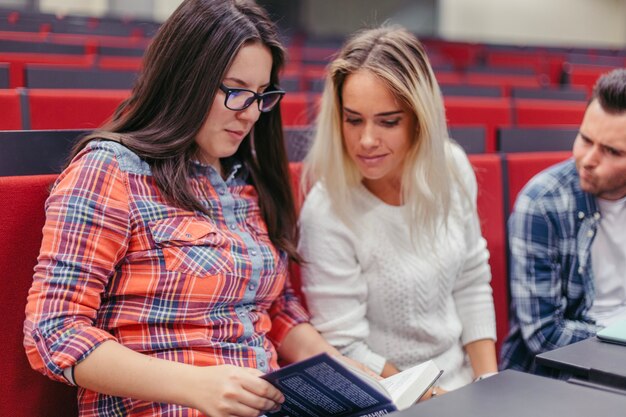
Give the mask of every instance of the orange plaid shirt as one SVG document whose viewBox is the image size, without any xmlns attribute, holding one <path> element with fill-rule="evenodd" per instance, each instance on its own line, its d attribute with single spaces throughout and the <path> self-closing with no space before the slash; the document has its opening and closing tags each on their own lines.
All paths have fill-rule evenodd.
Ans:
<svg viewBox="0 0 626 417">
<path fill-rule="evenodd" d="M 286 254 L 278 251 L 269 239 L 260 211 L 256 189 L 247 183 L 247 170 L 239 164 L 234 165 L 226 181 L 211 167 L 195 163 L 191 167 L 193 177 L 189 186 L 210 211 L 210 216 L 174 207 L 165 201 L 158 190 L 147 164 L 122 145 L 107 141 L 96 141 L 88 145 L 59 177 L 46 204 L 46 218 L 41 249 L 26 309 L 25 343 L 28 359 L 34 368 L 54 379 L 66 382 L 62 371 L 81 361 L 103 341 L 114 340 L 138 352 L 160 358 L 201 366 L 229 364 L 269 371 L 278 367 L 275 347 L 293 326 L 309 319 L 290 286 Z M 171 404 L 160 404 L 109 396 L 79 388 L 80 416 L 199 416 L 197 411 Z"/>
</svg>

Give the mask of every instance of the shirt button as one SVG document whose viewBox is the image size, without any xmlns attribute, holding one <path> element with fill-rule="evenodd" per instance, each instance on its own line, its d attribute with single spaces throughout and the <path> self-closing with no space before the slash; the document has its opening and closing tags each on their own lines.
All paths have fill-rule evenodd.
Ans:
<svg viewBox="0 0 626 417">
<path fill-rule="evenodd" d="M 229 226 L 231 230 L 236 230 L 237 226 L 237 224 L 235 223 L 231 223 L 233 224 L 229 224 L 231 225 Z"/>
<path fill-rule="evenodd" d="M 265 367 L 265 361 L 261 360 L 259 363 L 259 364 L 261 367 Z"/>
<path fill-rule="evenodd" d="M 583 267 L 579 267 L 578 269 L 578 273 L 581 274 L 585 271 L 584 270 Z"/>
<path fill-rule="evenodd" d="M 583 219 L 585 217 L 585 213 L 581 211 L 579 211 L 578 214 L 579 219 Z"/>
<path fill-rule="evenodd" d="M 220 195 L 224 195 L 225 194 L 225 190 L 224 188 L 220 188 L 218 191 L 218 192 Z"/>
<path fill-rule="evenodd" d="M 593 230 L 589 230 L 587 233 L 588 238 L 589 237 L 593 237 L 594 233 L 594 231 Z"/>
<path fill-rule="evenodd" d="M 600 219 L 601 216 L 599 212 L 595 212 L 597 213 L 594 213 L 594 217 L 596 220 Z"/>
<path fill-rule="evenodd" d="M 252 256 L 256 256 L 257 255 L 257 251 L 253 249 L 253 250 L 250 251 L 250 255 Z"/>
<path fill-rule="evenodd" d="M 250 283 L 252 284 L 249 284 L 248 288 L 251 290 L 253 290 L 257 287 L 256 286 L 254 283 Z"/>
</svg>

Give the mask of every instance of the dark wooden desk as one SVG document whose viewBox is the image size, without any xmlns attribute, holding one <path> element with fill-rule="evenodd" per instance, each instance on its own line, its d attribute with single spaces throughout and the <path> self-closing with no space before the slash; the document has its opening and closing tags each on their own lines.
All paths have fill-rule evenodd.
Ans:
<svg viewBox="0 0 626 417">
<path fill-rule="evenodd" d="M 537 355 L 535 360 L 541 365 L 553 368 L 571 374 L 575 377 L 593 382 L 626 390 L 626 346 L 604 342 L 594 337 L 548 352 Z"/>
<path fill-rule="evenodd" d="M 486 379 L 466 386 L 431 400 L 419 403 L 406 410 L 392 414 L 398 417 L 427 417 L 431 416 L 446 417 L 476 416 L 485 417 L 496 417 L 563 416 L 572 417 L 605 416 L 622 416 L 626 407 L 626 395 L 619 394 L 569 383 L 564 381 L 508 370 Z"/>
</svg>

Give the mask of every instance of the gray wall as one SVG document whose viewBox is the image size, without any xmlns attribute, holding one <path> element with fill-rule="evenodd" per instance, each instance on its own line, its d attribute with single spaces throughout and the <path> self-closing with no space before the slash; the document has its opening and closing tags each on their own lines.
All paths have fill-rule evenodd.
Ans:
<svg viewBox="0 0 626 417">
<path fill-rule="evenodd" d="M 402 24 L 420 35 L 434 35 L 454 40 L 496 43 L 586 46 L 626 47 L 626 0 L 257 0 L 269 9 L 274 18 L 286 32 L 306 31 L 315 35 L 327 37 L 342 36 L 364 26 L 370 26 L 389 21 Z M 39 4 L 42 11 L 99 15 L 104 14 L 127 15 L 164 20 L 182 0 L 0 0 L 0 7 L 24 7 Z"/>
<path fill-rule="evenodd" d="M 302 5 L 300 19 L 303 26 L 309 33 L 320 36 L 329 36 L 344 35 L 366 26 L 374 26 L 387 22 L 398 23 L 417 33 L 432 35 L 436 34 L 437 28 L 437 0 L 387 0 L 383 1 L 377 0 L 301 0 Z"/>
</svg>

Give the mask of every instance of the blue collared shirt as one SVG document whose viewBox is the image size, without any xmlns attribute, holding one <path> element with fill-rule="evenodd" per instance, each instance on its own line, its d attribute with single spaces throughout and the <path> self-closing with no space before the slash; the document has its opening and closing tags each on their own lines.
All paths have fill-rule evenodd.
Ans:
<svg viewBox="0 0 626 417">
<path fill-rule="evenodd" d="M 525 187 L 517 198 L 514 210 L 509 219 L 509 242 L 511 254 L 510 281 L 511 305 L 509 334 L 502 347 L 501 367 L 543 373 L 534 362 L 535 355 L 591 337 L 600 329 L 588 314 L 594 299 L 594 283 L 591 262 L 591 245 L 595 236 L 600 218 L 594 196 L 581 190 L 579 179 L 574 160 L 570 159 L 547 169 L 533 178 Z"/>
</svg>

